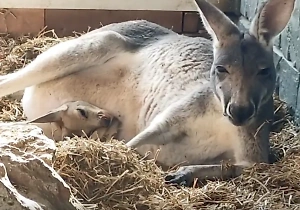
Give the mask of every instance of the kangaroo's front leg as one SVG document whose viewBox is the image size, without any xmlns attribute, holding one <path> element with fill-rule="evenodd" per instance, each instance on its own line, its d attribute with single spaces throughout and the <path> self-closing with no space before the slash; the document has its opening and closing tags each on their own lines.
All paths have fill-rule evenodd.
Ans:
<svg viewBox="0 0 300 210">
<path fill-rule="evenodd" d="M 134 148 L 141 146 L 145 144 L 153 144 L 162 145 L 167 144 L 179 138 L 182 134 L 183 133 L 179 126 L 181 122 L 180 121 L 184 120 L 182 116 L 177 114 L 178 115 L 174 115 L 174 113 L 178 110 L 178 106 L 174 106 L 170 107 L 162 113 L 155 118 L 148 127 L 137 135 L 128 142 L 125 144 L 129 147 Z"/>
<path fill-rule="evenodd" d="M 175 184 L 185 186 L 192 186 L 195 180 L 200 181 L 206 180 L 223 179 L 227 179 L 241 175 L 242 172 L 244 168 L 250 166 L 249 162 L 244 164 L 224 165 L 192 165 L 180 167 L 179 170 L 173 173 L 168 174 L 165 178 L 166 183 L 169 184 Z"/>
<path fill-rule="evenodd" d="M 241 143 L 240 147 L 236 147 L 234 154 L 235 160 L 233 160 L 233 164 L 224 165 L 220 164 L 210 165 L 202 164 L 204 165 L 193 165 L 183 166 L 179 168 L 176 172 L 168 174 L 165 178 L 166 183 L 171 184 L 177 184 L 185 186 L 191 186 L 194 182 L 195 178 L 197 181 L 212 180 L 218 179 L 225 180 L 238 176 L 242 174 L 244 168 L 253 166 L 253 164 L 258 163 L 268 163 L 269 151 L 269 139 L 270 121 L 265 121 L 267 122 L 262 122 L 262 126 L 246 127 L 240 128 Z M 259 127 L 259 131 L 257 128 Z"/>
<path fill-rule="evenodd" d="M 152 144 L 163 145 L 168 143 L 172 141 L 173 140 L 177 139 L 178 136 L 180 136 L 180 130 L 170 126 L 167 120 L 163 121 L 162 119 L 162 122 L 153 123 L 143 131 L 136 136 L 128 142 L 127 141 L 126 146 L 133 148 L 144 145 L 145 144 Z"/>
</svg>

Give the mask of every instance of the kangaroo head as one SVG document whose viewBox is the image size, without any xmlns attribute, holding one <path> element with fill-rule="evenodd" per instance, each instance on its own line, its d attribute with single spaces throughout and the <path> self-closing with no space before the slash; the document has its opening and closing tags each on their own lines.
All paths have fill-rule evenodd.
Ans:
<svg viewBox="0 0 300 210">
<path fill-rule="evenodd" d="M 97 129 L 103 127 L 108 127 L 114 117 L 107 111 L 105 110 L 83 101 L 77 101 L 70 104 L 69 112 L 69 116 L 72 116 L 73 119 L 77 118 L 78 122 L 85 122 L 83 123 L 85 124 L 81 123 L 82 129 L 85 127 L 85 128 L 91 132 L 93 132 Z"/>
<path fill-rule="evenodd" d="M 275 88 L 276 78 L 276 72 L 273 60 L 273 41 L 275 37 L 281 33 L 288 23 L 294 8 L 295 0 L 270 0 L 264 3 L 252 21 L 249 31 L 243 33 L 238 28 L 226 15 L 213 5 L 203 0 L 196 0 L 201 18 L 205 28 L 212 37 L 214 54 L 214 61 L 211 68 L 211 81 L 214 93 L 222 105 L 224 115 L 228 117 L 233 124 L 237 126 L 241 126 L 247 123 L 253 118 L 255 118 L 261 106 L 268 102 L 272 96 Z"/>
<path fill-rule="evenodd" d="M 29 123 L 48 123 L 52 122 L 57 123 L 64 128 L 70 132 L 75 132 L 75 134 L 80 133 L 83 131 L 89 136 L 97 130 L 97 129 L 105 127 L 107 128 L 110 124 L 113 118 L 113 116 L 105 110 L 99 108 L 93 105 L 83 101 L 71 101 L 73 102 L 68 102 L 55 109 L 44 115 L 33 120 L 29 121 Z"/>
</svg>

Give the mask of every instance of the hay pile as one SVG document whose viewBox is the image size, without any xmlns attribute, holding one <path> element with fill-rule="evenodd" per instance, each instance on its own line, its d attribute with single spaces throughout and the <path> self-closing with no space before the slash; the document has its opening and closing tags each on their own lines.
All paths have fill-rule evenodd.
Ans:
<svg viewBox="0 0 300 210">
<path fill-rule="evenodd" d="M 290 117 L 284 104 L 276 99 L 276 119 L 271 137 L 272 147 L 281 159 L 273 165 L 258 165 L 245 171 L 243 175 L 230 181 L 224 181 L 208 182 L 205 186 L 195 189 L 168 187 L 163 182 L 163 172 L 151 161 L 147 161 L 141 156 L 129 150 L 122 143 L 115 140 L 104 142 L 74 138 L 57 144 L 58 150 L 54 167 L 70 186 L 77 197 L 86 204 L 88 209 L 208 209 L 300 209 L 300 149 L 299 132 L 290 121 Z M 50 46 L 62 40 L 43 36 L 37 38 L 22 37 L 16 40 L 8 37 L 0 37 L 0 64 L 1 74 L 5 74 L 21 67 Z M 15 121 L 22 120 L 22 112 L 19 102 L 6 98 L 0 100 L 1 112 L 1 121 Z"/>
</svg>

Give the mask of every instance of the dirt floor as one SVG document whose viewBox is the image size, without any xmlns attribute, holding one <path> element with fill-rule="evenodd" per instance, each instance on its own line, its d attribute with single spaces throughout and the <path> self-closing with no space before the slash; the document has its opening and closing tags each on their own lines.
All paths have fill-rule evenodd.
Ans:
<svg viewBox="0 0 300 210">
<path fill-rule="evenodd" d="M 57 144 L 58 151 L 54 167 L 63 178 L 71 187 L 76 197 L 85 204 L 88 209 L 208 209 L 300 209 L 300 145 L 298 129 L 292 123 L 285 104 L 276 99 L 276 119 L 271 136 L 272 149 L 278 154 L 279 161 L 270 165 L 260 165 L 247 169 L 242 176 L 228 181 L 220 181 L 210 182 L 198 188 L 179 188 L 167 186 L 163 183 L 163 172 L 151 161 L 144 160 L 141 156 L 129 150 L 120 142 L 116 140 L 105 142 L 73 138 Z M 56 38 L 54 33 L 53 39 L 42 35 L 35 38 L 24 37 L 16 39 L 5 36 L 0 37 L 0 71 L 2 75 L 14 71 L 28 63 L 47 48 L 63 40 Z M 17 121 L 24 120 L 19 102 L 6 97 L 0 100 L 0 115 L 1 121 Z"/>
</svg>

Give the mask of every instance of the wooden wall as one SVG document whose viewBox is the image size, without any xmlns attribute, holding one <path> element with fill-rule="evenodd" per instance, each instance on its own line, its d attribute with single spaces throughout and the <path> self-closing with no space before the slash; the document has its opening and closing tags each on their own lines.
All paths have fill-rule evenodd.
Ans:
<svg viewBox="0 0 300 210">
<path fill-rule="evenodd" d="M 201 22 L 196 12 L 164 11 L 145 11 L 137 10 L 133 11 L 119 10 L 87 10 L 83 9 L 79 10 L 71 9 L 20 9 L 15 8 L 11 9 L 0 9 L 0 33 L 8 33 L 14 36 L 26 34 L 37 35 L 43 28 L 47 27 L 46 30 L 54 29 L 58 36 L 63 36 L 72 35 L 74 31 L 79 32 L 84 32 L 90 29 L 95 29 L 107 24 L 129 20 L 140 19 L 145 19 L 159 24 L 175 31 L 179 33 L 183 33 L 191 35 L 196 35 L 205 33 Z"/>
</svg>

